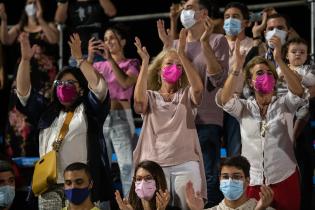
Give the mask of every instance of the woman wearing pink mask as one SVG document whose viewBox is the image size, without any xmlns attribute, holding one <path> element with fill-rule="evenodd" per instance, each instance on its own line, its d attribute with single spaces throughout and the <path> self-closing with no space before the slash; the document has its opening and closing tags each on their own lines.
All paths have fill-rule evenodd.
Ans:
<svg viewBox="0 0 315 210">
<path fill-rule="evenodd" d="M 34 53 L 30 45 L 27 34 L 22 33 L 20 38 L 22 57 L 17 74 L 17 92 L 18 101 L 17 108 L 28 117 L 28 119 L 37 127 L 34 137 L 37 141 L 40 157 L 53 150 L 53 146 L 64 127 L 64 122 L 70 120 L 68 124 L 68 131 L 64 133 L 62 143 L 58 151 L 57 160 L 57 178 L 56 183 L 49 185 L 49 189 L 40 195 L 38 201 L 39 210 L 51 210 L 62 209 L 65 202 L 63 187 L 64 180 L 63 175 L 64 169 L 70 164 L 76 162 L 86 163 L 91 171 L 91 175 L 94 183 L 91 192 L 91 198 L 93 202 L 109 200 L 112 196 L 111 181 L 107 153 L 102 132 L 102 125 L 109 110 L 109 100 L 106 83 L 93 69 L 92 65 L 82 59 L 81 44 L 81 40 L 77 34 L 73 35 L 69 43 L 73 57 L 75 57 L 80 64 L 79 68 L 67 67 L 57 75 L 54 83 L 51 101 L 47 100 L 32 87 L 30 81 L 30 69 L 31 65 L 30 61 Z M 79 194 L 73 196 L 77 199 L 85 195 Z"/>
<path fill-rule="evenodd" d="M 165 174 L 168 184 L 176 193 L 180 200 L 178 206 L 183 209 L 187 209 L 184 192 L 186 181 L 191 180 L 196 188 L 200 191 L 203 197 L 206 198 L 206 186 L 204 169 L 201 150 L 194 122 L 196 114 L 196 106 L 201 103 L 203 86 L 199 75 L 185 53 L 185 47 L 187 31 L 183 28 L 180 33 L 179 44 L 177 51 L 174 49 L 165 50 L 158 54 L 149 67 L 149 55 L 146 50 L 146 48 L 141 46 L 140 40 L 137 37 L 135 44 L 139 54 L 142 59 L 142 65 L 140 73 L 135 89 L 135 111 L 142 114 L 143 118 L 143 124 L 142 129 L 137 146 L 134 152 L 134 162 L 136 164 L 144 160 L 151 160 L 156 162 L 161 165 Z M 175 174 L 182 174 L 181 181 L 175 181 L 170 184 L 171 175 L 177 176 Z"/>
<path fill-rule="evenodd" d="M 250 174 L 250 185 L 248 191 L 248 197 L 259 199 L 260 185 L 269 185 L 274 192 L 274 199 L 271 206 L 277 209 L 286 210 L 298 210 L 300 199 L 299 177 L 297 169 L 297 164 L 293 149 L 293 118 L 296 110 L 308 101 L 302 97 L 304 90 L 297 75 L 287 67 L 281 56 L 281 40 L 277 36 L 273 41 L 275 48 L 273 55 L 288 85 L 289 92 L 281 97 L 276 94 L 276 85 L 278 78 L 274 65 L 269 61 L 262 57 L 255 57 L 242 69 L 244 58 L 240 53 L 238 39 L 236 48 L 237 56 L 236 63 L 223 88 L 217 94 L 216 99 L 218 105 L 233 116 L 240 122 L 242 142 L 242 155 L 248 159 L 251 165 Z M 250 88 L 253 94 L 247 99 L 241 99 L 234 95 L 236 85 L 240 75 L 244 70 L 245 81 Z"/>
<path fill-rule="evenodd" d="M 128 198 L 129 199 L 122 199 L 118 191 L 115 192 L 116 200 L 121 210 L 166 210 L 176 209 L 168 205 L 170 198 L 170 194 L 167 189 L 167 184 L 163 170 L 160 165 L 153 161 L 146 160 L 139 163 L 136 167 Z"/>
</svg>

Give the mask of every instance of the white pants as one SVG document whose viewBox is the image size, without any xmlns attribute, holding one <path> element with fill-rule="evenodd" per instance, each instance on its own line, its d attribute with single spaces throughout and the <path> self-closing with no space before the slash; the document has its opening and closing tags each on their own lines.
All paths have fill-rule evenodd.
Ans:
<svg viewBox="0 0 315 210">
<path fill-rule="evenodd" d="M 162 167 L 167 181 L 168 188 L 170 192 L 172 199 L 171 197 L 170 205 L 176 206 L 179 207 L 184 210 L 188 209 L 188 207 L 186 203 L 185 188 L 188 181 L 190 180 L 193 184 L 195 191 L 201 191 L 201 178 L 199 164 L 197 161 L 190 161 L 179 165 L 166 167 Z"/>
</svg>

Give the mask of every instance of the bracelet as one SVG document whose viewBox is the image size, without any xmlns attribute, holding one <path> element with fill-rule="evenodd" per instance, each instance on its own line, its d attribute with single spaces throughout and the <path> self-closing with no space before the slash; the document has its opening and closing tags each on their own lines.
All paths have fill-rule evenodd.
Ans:
<svg viewBox="0 0 315 210">
<path fill-rule="evenodd" d="M 254 40 L 262 40 L 262 36 L 258 36 L 256 37 L 251 38 Z"/>
<path fill-rule="evenodd" d="M 80 67 L 85 60 L 86 59 L 80 58 L 76 60 L 77 64 L 77 68 L 81 68 Z"/>
</svg>

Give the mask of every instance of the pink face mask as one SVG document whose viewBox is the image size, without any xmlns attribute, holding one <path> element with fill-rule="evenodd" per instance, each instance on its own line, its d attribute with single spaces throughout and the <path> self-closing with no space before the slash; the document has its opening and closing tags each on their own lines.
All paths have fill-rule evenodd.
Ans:
<svg viewBox="0 0 315 210">
<path fill-rule="evenodd" d="M 171 84 L 175 84 L 178 81 L 182 74 L 182 69 L 180 68 L 175 64 L 167 66 L 165 66 L 162 70 L 162 79 Z"/>
<path fill-rule="evenodd" d="M 144 180 L 140 181 L 136 181 L 135 184 L 135 191 L 137 195 L 140 199 L 151 200 L 154 195 L 154 194 L 156 190 L 156 183 L 154 179 L 146 181 Z"/>
<path fill-rule="evenodd" d="M 74 102 L 77 97 L 78 94 L 76 90 L 76 86 L 74 85 L 58 85 L 56 89 L 57 96 L 61 104 L 62 103 L 70 103 Z"/>
<path fill-rule="evenodd" d="M 266 73 L 259 75 L 256 77 L 256 80 L 253 80 L 253 85 L 256 91 L 260 92 L 258 93 L 266 94 L 271 93 L 274 89 L 275 84 L 275 80 L 273 76 Z"/>
</svg>

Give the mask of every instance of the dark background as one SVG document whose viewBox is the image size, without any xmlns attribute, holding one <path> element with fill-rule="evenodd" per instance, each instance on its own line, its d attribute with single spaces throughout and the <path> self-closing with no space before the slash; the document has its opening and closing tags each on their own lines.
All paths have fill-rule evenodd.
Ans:
<svg viewBox="0 0 315 210">
<path fill-rule="evenodd" d="M 135 49 L 132 44 L 135 35 L 140 37 L 144 45 L 146 45 L 151 55 L 155 55 L 161 50 L 162 44 L 157 35 L 156 26 L 156 19 L 147 19 L 147 20 L 123 22 L 130 28 L 130 34 L 129 45 L 127 48 L 127 55 L 132 56 L 137 56 Z M 122 16 L 144 14 L 165 13 L 169 11 L 169 8 L 172 2 L 177 2 L 181 0 L 112 0 L 118 11 L 117 17 Z M 309 6 L 304 0 L 305 4 L 300 6 L 276 8 L 277 12 L 283 13 L 289 16 L 292 25 L 301 36 L 310 42 L 310 11 Z M 24 8 L 25 0 L 0 0 L 5 3 L 8 16 L 8 25 L 16 24 L 19 20 L 21 12 Z M 49 21 L 53 20 L 55 9 L 56 11 L 57 0 L 41 0 L 44 12 L 44 18 Z M 241 1 L 247 5 L 262 4 L 262 1 L 254 0 Z M 230 1 L 224 0 L 217 0 L 217 4 L 221 7 L 224 7 Z M 289 2 L 291 1 L 286 1 L 264 0 L 263 3 Z M 165 18 L 167 26 L 169 21 Z M 250 29 L 248 35 L 250 35 Z"/>
</svg>

